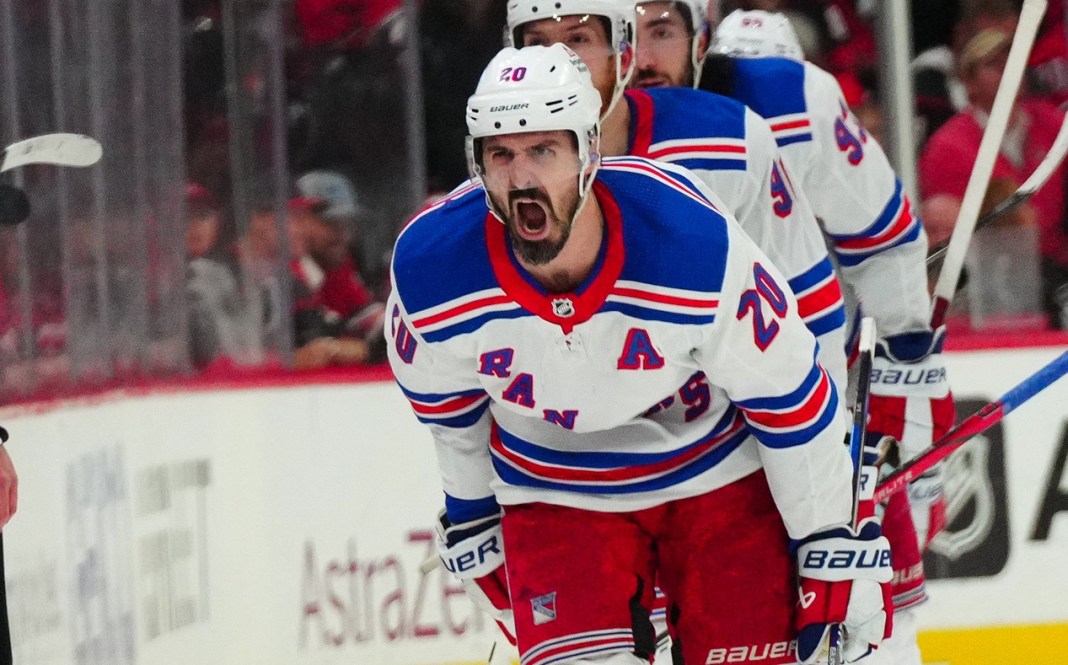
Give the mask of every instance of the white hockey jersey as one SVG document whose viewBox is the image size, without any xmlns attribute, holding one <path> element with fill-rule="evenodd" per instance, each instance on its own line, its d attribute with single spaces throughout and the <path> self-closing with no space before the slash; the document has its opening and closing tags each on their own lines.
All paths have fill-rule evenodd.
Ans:
<svg viewBox="0 0 1068 665">
<path fill-rule="evenodd" d="M 605 217 L 604 242 L 590 277 L 573 293 L 548 293 L 521 269 L 511 251 L 504 225 L 489 212 L 481 185 L 472 181 L 416 217 L 398 237 L 392 264 L 393 285 L 386 328 L 391 366 L 418 419 L 433 433 L 450 518 L 455 524 L 495 512 L 498 504 L 544 502 L 599 511 L 637 510 L 712 491 L 763 468 L 790 535 L 796 538 L 849 520 L 851 466 L 844 442 L 845 422 L 836 387 L 815 359 L 817 342 L 798 316 L 798 305 L 777 269 L 729 216 L 716 211 L 715 197 L 684 168 L 631 157 L 605 159 L 592 188 Z"/>
<path fill-rule="evenodd" d="M 925 329 L 929 326 L 930 310 L 925 264 L 927 241 L 922 225 L 911 209 L 911 204 L 881 147 L 860 125 L 847 106 L 842 91 L 833 76 L 813 64 L 773 57 L 753 59 L 732 58 L 730 95 L 753 109 L 768 121 L 787 164 L 821 221 L 832 245 L 846 286 L 852 291 L 866 315 L 874 316 L 880 336 Z"/>
<path fill-rule="evenodd" d="M 647 90 L 628 90 L 624 98 L 631 111 L 627 154 L 677 164 L 690 170 L 721 199 L 743 229 L 782 272 L 798 300 L 800 316 L 820 342 L 819 360 L 839 385 L 846 385 L 846 317 L 842 291 L 816 218 L 804 193 L 795 189 L 767 122 L 740 103 L 724 96 L 687 88 L 659 88 Z"/>
</svg>

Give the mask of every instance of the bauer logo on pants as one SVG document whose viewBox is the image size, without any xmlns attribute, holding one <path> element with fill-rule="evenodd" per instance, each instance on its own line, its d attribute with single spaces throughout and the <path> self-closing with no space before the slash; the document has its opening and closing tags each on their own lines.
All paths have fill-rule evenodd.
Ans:
<svg viewBox="0 0 1068 665">
<path fill-rule="evenodd" d="M 533 598 L 531 601 L 533 616 L 533 624 L 540 625 L 555 620 L 557 616 L 555 601 L 556 601 L 556 591 L 544 595 Z"/>
</svg>

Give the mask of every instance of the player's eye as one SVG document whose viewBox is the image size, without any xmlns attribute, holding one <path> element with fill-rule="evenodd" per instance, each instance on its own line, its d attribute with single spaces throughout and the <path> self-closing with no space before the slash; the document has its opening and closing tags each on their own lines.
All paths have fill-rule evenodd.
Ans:
<svg viewBox="0 0 1068 665">
<path fill-rule="evenodd" d="M 583 45 L 591 43 L 591 40 L 588 35 L 582 34 L 572 34 L 568 39 L 568 45 Z"/>
<path fill-rule="evenodd" d="M 538 46 L 548 46 L 550 45 L 546 39 L 540 36 L 528 35 L 523 38 L 523 47 Z"/>
<path fill-rule="evenodd" d="M 531 148 L 529 152 L 534 157 L 545 157 L 550 156 L 554 154 L 554 152 L 550 146 L 546 145 L 538 145 Z"/>
</svg>

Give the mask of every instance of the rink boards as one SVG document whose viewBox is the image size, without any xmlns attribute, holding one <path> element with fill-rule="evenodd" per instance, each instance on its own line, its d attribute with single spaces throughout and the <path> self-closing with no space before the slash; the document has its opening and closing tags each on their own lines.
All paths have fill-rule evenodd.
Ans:
<svg viewBox="0 0 1068 665">
<path fill-rule="evenodd" d="M 21 475 L 19 515 L 4 531 L 8 596 L 16 662 L 23 664 L 78 664 L 449 665 L 485 663 L 497 631 L 438 570 L 423 578 L 417 567 L 431 552 L 431 523 L 442 499 L 431 444 L 397 389 L 389 381 L 339 382 L 336 377 L 300 385 L 282 382 L 108 395 L 80 401 L 0 411 L 13 439 L 8 445 Z M 1068 662 L 1068 473 L 1068 382 L 1066 378 L 1010 415 L 1003 426 L 968 444 L 947 469 L 952 528 L 938 539 L 929 558 L 931 601 L 923 609 L 921 643 L 928 663 Z M 953 384 L 964 413 L 994 398 L 1064 350 L 1049 348 L 954 353 L 949 362 Z M 507 651 L 499 647 L 493 664 L 508 662 Z"/>
</svg>

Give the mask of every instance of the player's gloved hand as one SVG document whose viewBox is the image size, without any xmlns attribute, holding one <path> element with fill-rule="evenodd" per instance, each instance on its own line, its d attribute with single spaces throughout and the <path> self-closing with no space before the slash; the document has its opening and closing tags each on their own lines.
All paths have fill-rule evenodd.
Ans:
<svg viewBox="0 0 1068 665">
<path fill-rule="evenodd" d="M 942 480 L 941 466 L 937 465 L 912 481 L 906 490 L 911 514 L 911 520 L 919 550 L 923 553 L 934 537 L 946 526 L 946 504 Z M 880 445 L 889 451 L 879 469 L 879 477 L 885 477 L 895 471 L 901 460 L 906 458 L 902 445 L 892 437 L 882 435 Z M 884 531 L 893 544 L 894 538 L 886 529 L 884 524 Z"/>
<path fill-rule="evenodd" d="M 916 456 L 949 430 L 955 419 L 955 408 L 947 380 L 941 351 L 946 330 L 942 327 L 934 331 L 920 331 L 889 336 L 878 342 L 872 371 L 868 431 L 874 434 L 892 437 L 897 443 L 897 456 L 903 463 Z M 909 494 L 919 545 L 922 550 L 945 524 L 945 505 L 939 472 L 932 470 L 909 486 Z"/>
<path fill-rule="evenodd" d="M 493 617 L 511 644 L 516 645 L 513 615 L 507 584 L 500 513 L 454 525 L 449 520 L 443 509 L 439 514 L 436 524 L 438 552 L 446 569 L 459 579 L 465 592 L 479 608 Z"/>
<path fill-rule="evenodd" d="M 844 627 L 842 650 L 845 662 L 854 662 L 866 656 L 890 634 L 892 622 L 890 583 L 893 574 L 889 546 L 876 521 L 868 519 L 857 533 L 843 527 L 815 534 L 802 541 L 797 551 L 799 583 L 799 611 L 797 617 L 799 662 L 808 664 L 816 661 L 832 623 L 841 623 Z"/>
</svg>

